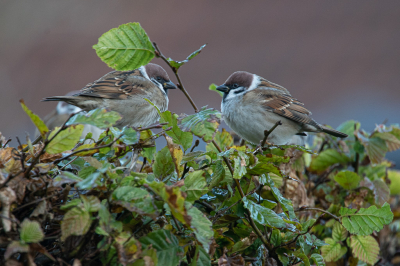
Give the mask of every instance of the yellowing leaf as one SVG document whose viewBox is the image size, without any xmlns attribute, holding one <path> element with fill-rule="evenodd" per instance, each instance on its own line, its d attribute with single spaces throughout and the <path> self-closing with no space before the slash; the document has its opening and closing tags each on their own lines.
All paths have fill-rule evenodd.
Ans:
<svg viewBox="0 0 400 266">
<path fill-rule="evenodd" d="M 46 150 L 47 153 L 52 154 L 61 153 L 72 149 L 77 143 L 80 139 L 80 137 L 85 126 L 81 125 L 75 125 L 67 128 L 58 133 L 60 129 L 59 127 L 56 128 L 50 133 L 49 138 L 50 139 L 56 134 L 58 135 L 47 145 Z"/>
<path fill-rule="evenodd" d="M 46 134 L 49 130 L 48 128 L 42 120 L 38 116 L 28 109 L 23 100 L 20 100 L 21 105 L 23 109 L 28 115 L 32 121 L 39 131 L 43 139 L 45 139 Z"/>
<path fill-rule="evenodd" d="M 378 259 L 378 257 L 380 250 L 379 245 L 375 239 L 371 236 L 365 236 L 353 235 L 350 239 L 350 247 L 351 245 L 353 255 L 362 261 L 363 261 L 371 265 L 374 265 Z"/>
<path fill-rule="evenodd" d="M 86 234 L 90 227 L 91 223 L 90 215 L 89 214 L 88 210 L 85 209 L 81 207 L 74 207 L 65 214 L 63 220 L 61 224 L 61 229 L 62 235 L 60 240 L 65 241 L 66 238 L 71 235 L 77 235 L 77 236 Z"/>
<path fill-rule="evenodd" d="M 92 150 L 84 151 L 83 151 L 76 154 L 74 155 L 79 156 L 89 156 L 99 152 L 99 150 L 97 149 L 92 149 L 93 148 L 94 148 L 96 144 L 94 143 L 90 143 L 92 144 L 84 144 L 80 146 L 76 149 L 73 151 L 78 151 L 87 149 L 91 149 Z"/>
<path fill-rule="evenodd" d="M 326 262 L 336 261 L 340 259 L 347 251 L 347 248 L 342 246 L 342 245 L 331 238 L 327 238 L 324 240 L 328 245 L 321 247 L 321 252 Z"/>
<path fill-rule="evenodd" d="M 43 240 L 44 236 L 41 226 L 37 221 L 30 221 L 29 219 L 25 219 L 21 225 L 20 237 L 22 242 L 27 243 L 37 243 Z"/>
<path fill-rule="evenodd" d="M 335 181 L 344 188 L 347 189 L 353 189 L 357 188 L 361 178 L 359 176 L 357 173 L 350 171 L 341 171 L 343 172 L 339 172 L 334 178 Z"/>
</svg>

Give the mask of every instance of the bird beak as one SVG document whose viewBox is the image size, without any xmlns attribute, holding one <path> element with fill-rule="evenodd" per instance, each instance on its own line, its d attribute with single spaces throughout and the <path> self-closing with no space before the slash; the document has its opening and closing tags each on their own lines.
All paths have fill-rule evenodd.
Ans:
<svg viewBox="0 0 400 266">
<path fill-rule="evenodd" d="M 215 89 L 222 92 L 227 93 L 230 91 L 230 88 L 224 84 L 219 86 Z"/>
<path fill-rule="evenodd" d="M 163 83 L 163 86 L 165 90 L 172 89 L 177 89 L 176 85 L 172 82 L 170 81 Z"/>
</svg>

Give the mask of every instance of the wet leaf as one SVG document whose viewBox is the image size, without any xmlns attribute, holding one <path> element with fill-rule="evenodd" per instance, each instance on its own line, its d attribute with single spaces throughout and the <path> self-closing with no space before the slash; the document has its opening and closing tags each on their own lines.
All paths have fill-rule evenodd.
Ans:
<svg viewBox="0 0 400 266">
<path fill-rule="evenodd" d="M 249 210 L 252 218 L 259 223 L 264 225 L 268 225 L 272 227 L 281 228 L 286 228 L 286 224 L 280 216 L 279 216 L 273 211 L 255 203 L 253 201 L 249 200 L 245 197 L 243 200 L 244 207 Z"/>
<path fill-rule="evenodd" d="M 213 138 L 216 131 L 220 123 L 221 113 L 213 109 L 207 109 L 207 107 L 203 107 L 198 113 L 191 115 L 187 116 L 181 120 L 181 124 L 184 128 L 190 130 L 192 133 L 201 138 L 206 142 L 210 142 Z"/>
<path fill-rule="evenodd" d="M 150 62 L 155 55 L 153 46 L 149 38 L 144 30 L 139 23 L 128 23 L 120 25 L 118 28 L 114 28 L 103 34 L 99 39 L 98 43 L 93 46 L 101 60 L 107 64 L 110 67 L 116 70 L 131 70 L 136 69 L 143 65 L 145 65 Z"/>
</svg>

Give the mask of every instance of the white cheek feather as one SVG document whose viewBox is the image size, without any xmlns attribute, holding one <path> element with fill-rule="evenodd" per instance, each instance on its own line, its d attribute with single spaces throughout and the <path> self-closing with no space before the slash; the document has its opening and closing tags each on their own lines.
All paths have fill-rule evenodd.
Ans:
<svg viewBox="0 0 400 266">
<path fill-rule="evenodd" d="M 56 108 L 57 109 L 57 113 L 61 115 L 65 114 L 69 114 L 76 113 L 82 111 L 82 109 L 78 107 L 68 104 L 64 102 L 59 102 Z"/>
<path fill-rule="evenodd" d="M 150 79 L 146 71 L 144 66 L 141 66 L 139 69 L 140 73 L 147 79 L 150 80 Z"/>
<path fill-rule="evenodd" d="M 257 88 L 260 83 L 260 77 L 257 75 L 253 74 L 253 78 L 252 82 L 250 86 L 247 90 L 248 91 L 250 91 L 256 88 Z"/>
</svg>

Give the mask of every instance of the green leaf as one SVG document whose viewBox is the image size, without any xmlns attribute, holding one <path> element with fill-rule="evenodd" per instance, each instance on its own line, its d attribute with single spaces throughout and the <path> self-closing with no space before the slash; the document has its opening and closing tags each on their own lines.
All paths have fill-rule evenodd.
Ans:
<svg viewBox="0 0 400 266">
<path fill-rule="evenodd" d="M 184 155 L 183 156 L 181 163 L 183 164 L 193 161 L 199 157 L 206 155 L 204 151 L 196 151 L 194 152 L 190 152 Z"/>
<path fill-rule="evenodd" d="M 282 236 L 280 230 L 274 229 L 273 229 L 270 241 L 271 241 L 271 243 L 275 246 L 279 246 L 282 242 Z"/>
<path fill-rule="evenodd" d="M 314 255 L 313 253 L 310 257 L 310 260 L 314 261 L 315 265 L 318 266 L 325 266 L 325 263 L 323 257 L 319 254 L 314 253 Z"/>
<path fill-rule="evenodd" d="M 83 125 L 75 125 L 67 128 L 58 133 L 51 142 L 47 145 L 46 150 L 47 153 L 51 154 L 55 154 L 64 152 L 70 150 L 75 147 L 75 146 L 78 142 L 83 131 L 84 127 Z M 62 130 L 58 127 L 56 127 L 50 134 L 48 138 L 49 139 L 50 139 L 60 130 Z"/>
<path fill-rule="evenodd" d="M 217 86 L 217 85 L 213 83 L 209 86 L 209 90 L 217 92 L 222 98 L 223 96 L 223 92 L 216 90 Z"/>
<path fill-rule="evenodd" d="M 280 216 L 279 216 L 273 211 L 251 201 L 244 197 L 242 200 L 245 208 L 249 210 L 252 218 L 259 223 L 263 225 L 267 225 L 272 227 L 281 228 L 286 228 L 286 224 Z"/>
<path fill-rule="evenodd" d="M 332 237 L 336 242 L 343 241 L 347 238 L 348 234 L 347 230 L 339 222 L 335 222 L 334 226 L 333 227 L 332 233 Z"/>
<path fill-rule="evenodd" d="M 90 195 L 88 196 L 82 195 L 80 196 L 83 203 L 84 208 L 90 212 L 98 212 L 100 208 L 100 201 L 96 196 Z"/>
<path fill-rule="evenodd" d="M 360 123 L 354 120 L 350 120 L 348 121 L 347 121 L 338 126 L 337 129 L 339 131 L 350 136 L 354 136 L 354 131 L 360 129 Z"/>
<path fill-rule="evenodd" d="M 264 162 L 263 159 L 260 163 L 260 160 L 254 167 L 250 168 L 247 169 L 247 173 L 251 175 L 258 175 L 260 176 L 264 174 L 272 173 L 280 177 L 284 176 L 282 174 L 282 173 L 279 168 L 275 165 L 269 162 Z"/>
<path fill-rule="evenodd" d="M 90 227 L 91 223 L 90 215 L 88 211 L 88 210 L 85 209 L 80 207 L 74 207 L 65 214 L 63 220 L 61 224 L 61 229 L 62 235 L 60 240 L 65 241 L 66 238 L 71 235 L 77 235 L 77 236 L 86 234 Z"/>
<path fill-rule="evenodd" d="M 388 170 L 388 177 L 390 180 L 391 181 L 390 186 L 390 194 L 393 195 L 399 195 L 400 193 L 400 171 L 396 170 L 390 170 L 392 169 Z"/>
<path fill-rule="evenodd" d="M 78 183 L 77 184 L 78 187 L 82 189 L 89 189 L 93 187 L 97 180 L 101 175 L 101 173 L 99 172 L 94 172 L 88 176 L 83 180 Z"/>
<path fill-rule="evenodd" d="M 234 169 L 233 178 L 236 179 L 241 179 L 246 173 L 247 172 L 246 167 L 246 162 L 245 158 L 238 155 L 238 156 L 234 158 Z"/>
<path fill-rule="evenodd" d="M 385 141 L 388 149 L 388 151 L 394 151 L 400 148 L 400 140 L 394 135 L 389 132 L 381 132 L 383 133 L 378 132 L 373 134 L 374 137 L 377 137 Z"/>
<path fill-rule="evenodd" d="M 188 129 L 194 134 L 202 139 L 206 142 L 210 142 L 213 138 L 216 131 L 220 123 L 221 116 L 220 112 L 211 108 L 207 110 L 207 107 L 202 107 L 200 111 L 192 115 L 190 115 L 182 119 L 181 123 L 184 129 Z"/>
<path fill-rule="evenodd" d="M 23 109 L 27 114 L 30 118 L 31 120 L 39 131 L 43 139 L 47 138 L 46 137 L 46 134 L 49 130 L 45 123 L 35 114 L 30 110 L 28 108 L 25 104 L 23 100 L 21 98 L 20 102 Z"/>
<path fill-rule="evenodd" d="M 133 129 L 129 127 L 125 127 L 120 131 L 118 128 L 112 127 L 110 129 L 114 136 L 117 138 L 122 134 L 122 137 L 119 139 L 127 145 L 132 145 L 136 143 L 137 143 L 138 139 L 138 132 L 137 132 Z"/>
<path fill-rule="evenodd" d="M 372 206 L 366 209 L 362 208 L 358 211 L 355 209 L 341 208 L 339 212 L 341 216 L 342 223 L 345 228 L 352 234 L 364 235 L 363 236 L 372 234 L 373 231 L 380 231 L 383 227 L 385 225 L 389 224 L 393 219 L 393 214 L 390 209 L 390 205 L 387 203 L 385 203 L 380 210 L 376 206 Z"/>
<path fill-rule="evenodd" d="M 181 61 L 174 61 L 173 59 L 169 58 L 167 60 L 170 64 L 170 65 L 178 70 L 181 66 L 188 62 L 200 53 L 202 49 L 207 45 L 205 44 L 204 44 L 197 50 L 189 55 L 185 60 Z"/>
<path fill-rule="evenodd" d="M 273 181 L 271 177 L 267 174 L 262 176 L 265 177 L 266 182 L 264 183 L 266 184 L 270 187 L 272 192 L 274 196 L 278 201 L 281 205 L 282 209 L 288 213 L 289 218 L 293 220 L 294 219 L 296 218 L 296 215 L 295 215 L 292 202 L 284 197 L 282 195 L 279 189 L 275 186 Z"/>
<path fill-rule="evenodd" d="M 356 136 L 363 146 L 364 146 L 367 153 L 372 164 L 378 164 L 382 162 L 388 150 L 385 140 L 382 139 L 378 137 L 370 137 L 372 136 L 367 137 L 365 132 L 361 131 L 362 132 L 356 132 Z"/>
<path fill-rule="evenodd" d="M 44 236 L 41 226 L 37 221 L 30 221 L 29 219 L 25 219 L 21 224 L 20 237 L 21 241 L 23 241 L 23 243 L 37 243 L 43 240 Z"/>
<path fill-rule="evenodd" d="M 193 139 L 193 135 L 189 132 L 185 132 L 181 130 L 178 126 L 177 122 L 177 117 L 176 115 L 172 115 L 170 111 L 166 111 L 161 114 L 161 116 L 160 123 L 164 123 L 167 122 L 168 124 L 163 126 L 164 130 L 170 127 L 172 127 L 172 129 L 166 132 L 173 139 L 174 143 L 181 145 L 185 151 L 191 147 Z"/>
<path fill-rule="evenodd" d="M 174 163 L 169 150 L 167 146 L 166 146 L 157 153 L 155 157 L 155 161 L 153 165 L 153 169 L 154 175 L 158 178 L 163 179 L 167 176 L 173 173 L 175 169 Z"/>
<path fill-rule="evenodd" d="M 321 252 L 323 257 L 326 262 L 336 261 L 340 259 L 347 251 L 347 248 L 342 246 L 341 244 L 336 242 L 331 238 L 327 238 L 324 240 L 328 245 L 321 247 Z"/>
<path fill-rule="evenodd" d="M 349 190 L 357 188 L 359 183 L 361 179 L 357 173 L 350 171 L 345 170 L 347 171 L 342 171 L 337 174 L 334 178 L 335 181 L 344 188 Z"/>
<path fill-rule="evenodd" d="M 122 118 L 120 114 L 114 111 L 108 111 L 105 109 L 95 109 L 86 113 L 82 112 L 78 113 L 71 118 L 68 122 L 67 125 L 79 124 L 87 124 L 95 126 L 99 128 L 104 129 L 113 126 L 116 122 Z"/>
<path fill-rule="evenodd" d="M 206 187 L 207 183 L 205 178 L 204 175 L 205 174 L 203 170 L 198 170 L 200 171 L 189 172 L 184 181 L 185 192 L 187 193 L 186 201 L 192 203 L 196 200 L 198 200 L 200 197 L 208 192 L 208 190 Z"/>
<path fill-rule="evenodd" d="M 187 211 L 188 209 L 188 214 L 191 218 L 191 227 L 193 230 L 197 239 L 202 245 L 204 249 L 208 252 L 209 250 L 210 244 L 211 244 L 214 233 L 212 229 L 212 224 L 210 220 L 198 209 L 190 204 L 191 203 L 186 202 L 185 204 Z"/>
<path fill-rule="evenodd" d="M 310 263 L 308 258 L 305 254 L 298 250 L 299 251 L 294 252 L 294 255 L 299 258 L 301 259 L 305 266 L 310 266 Z"/>
<path fill-rule="evenodd" d="M 371 236 L 359 236 L 355 235 L 350 237 L 350 247 L 351 245 L 353 255 L 357 258 L 371 265 L 373 265 L 377 262 L 379 253 L 380 251 L 379 245 L 375 239 Z"/>
<path fill-rule="evenodd" d="M 123 223 L 119 221 L 116 221 L 110 213 L 107 208 L 104 204 L 101 204 L 100 207 L 98 215 L 99 219 L 99 225 L 96 229 L 96 233 L 98 234 L 107 236 L 114 231 L 119 233 L 122 232 L 123 227 Z"/>
<path fill-rule="evenodd" d="M 114 200 L 120 200 L 130 202 L 138 199 L 142 199 L 146 197 L 148 197 L 151 195 L 145 190 L 140 188 L 128 186 L 124 186 L 118 188 L 113 192 L 112 197 Z"/>
<path fill-rule="evenodd" d="M 196 249 L 195 254 L 191 263 L 190 266 L 211 266 L 211 261 L 210 257 L 208 253 L 202 246 L 198 245 L 196 245 Z"/>
<path fill-rule="evenodd" d="M 147 64 L 155 57 L 154 48 L 149 38 L 144 30 L 139 23 L 129 23 L 118 26 L 118 28 L 114 28 L 103 34 L 99 39 L 97 44 L 93 46 L 101 60 L 107 64 L 110 67 L 116 70 L 131 70 L 139 68 L 141 66 Z"/>
<path fill-rule="evenodd" d="M 234 142 L 232 135 L 227 131 L 223 128 L 221 132 L 219 131 L 216 132 L 214 139 L 218 145 L 222 150 L 224 150 L 233 146 Z M 215 148 L 215 152 L 218 153 L 218 152 Z"/>
<path fill-rule="evenodd" d="M 346 155 L 342 154 L 337 151 L 333 149 L 328 149 L 323 151 L 317 156 L 318 157 L 313 158 L 310 166 L 310 170 L 314 171 L 321 172 L 325 170 L 330 166 L 338 163 L 341 164 L 345 164 L 349 162 L 350 160 Z"/>
<path fill-rule="evenodd" d="M 377 178 L 372 181 L 367 177 L 365 177 L 363 181 L 360 184 L 361 187 L 366 187 L 372 191 L 373 191 L 374 195 L 375 202 L 377 205 L 381 206 L 390 199 L 390 190 L 388 186 L 386 184 L 381 178 Z"/>
<path fill-rule="evenodd" d="M 146 236 L 139 239 L 143 246 L 147 247 L 150 245 L 157 250 L 157 257 L 159 262 L 162 262 L 163 266 L 177 266 L 184 253 L 183 248 L 179 246 L 179 241 L 175 235 L 173 235 L 171 231 L 165 230 L 158 230 L 150 233 Z"/>
</svg>

